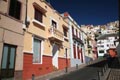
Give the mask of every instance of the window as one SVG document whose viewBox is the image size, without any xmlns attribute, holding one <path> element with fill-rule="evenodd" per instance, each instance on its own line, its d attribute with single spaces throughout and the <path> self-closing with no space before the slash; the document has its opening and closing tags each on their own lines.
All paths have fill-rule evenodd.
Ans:
<svg viewBox="0 0 120 80">
<path fill-rule="evenodd" d="M 81 40 L 81 35 L 79 31 L 79 37 Z"/>
<path fill-rule="evenodd" d="M 73 51 L 75 60 L 76 58 L 76 48 L 74 44 L 73 46 Z"/>
<path fill-rule="evenodd" d="M 76 35 L 78 38 L 78 33 L 76 28 Z"/>
<path fill-rule="evenodd" d="M 109 38 L 107 41 L 110 42 Z"/>
<path fill-rule="evenodd" d="M 100 45 L 100 47 L 104 47 L 104 45 Z"/>
<path fill-rule="evenodd" d="M 63 28 L 64 36 L 67 37 L 67 29 Z"/>
<path fill-rule="evenodd" d="M 41 40 L 34 38 L 34 43 L 33 47 L 34 45 L 33 50 L 33 63 L 41 63 Z"/>
<path fill-rule="evenodd" d="M 15 60 L 16 56 L 16 50 L 17 46 L 6 44 L 4 44 L 3 51 L 2 59 L 1 72 L 1 77 L 4 77 L 9 78 L 14 76 L 15 63 L 16 59 Z"/>
<path fill-rule="evenodd" d="M 42 23 L 42 14 L 43 16 L 42 12 L 41 12 L 37 9 L 35 7 L 35 17 L 34 15 L 35 19 L 36 20 Z"/>
<path fill-rule="evenodd" d="M 52 22 L 52 27 L 57 28 L 57 24 L 53 19 Z"/>
<path fill-rule="evenodd" d="M 85 45 L 86 43 L 86 39 L 84 39 Z"/>
<path fill-rule="evenodd" d="M 74 34 L 74 27 L 72 25 L 72 34 Z"/>
<path fill-rule="evenodd" d="M 81 52 L 78 46 L 77 46 L 78 58 L 79 60 L 80 58 L 80 54 Z"/>
<path fill-rule="evenodd" d="M 9 15 L 17 19 L 20 19 L 21 7 L 21 3 L 19 1 L 15 0 L 10 0 Z"/>
<path fill-rule="evenodd" d="M 67 48 L 65 48 L 64 50 L 65 54 L 66 59 L 68 57 L 67 52 Z"/>
<path fill-rule="evenodd" d="M 90 50 L 88 50 L 88 54 L 90 54 Z"/>
<path fill-rule="evenodd" d="M 117 39 L 117 37 L 114 38 Z"/>
<path fill-rule="evenodd" d="M 104 50 L 99 50 L 99 53 L 104 53 Z"/>
</svg>

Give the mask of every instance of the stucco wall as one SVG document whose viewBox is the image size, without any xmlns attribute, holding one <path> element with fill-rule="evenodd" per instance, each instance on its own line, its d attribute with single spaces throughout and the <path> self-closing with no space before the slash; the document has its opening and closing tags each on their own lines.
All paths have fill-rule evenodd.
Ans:
<svg viewBox="0 0 120 80">
<path fill-rule="evenodd" d="M 6 0 L 5 2 L 5 0 L 1 0 L 0 3 L 0 64 L 1 62 L 3 48 L 3 44 L 5 43 L 13 45 L 16 45 L 17 46 L 16 51 L 15 71 L 22 71 L 23 69 L 23 44 L 24 36 L 23 38 L 24 33 L 23 28 L 22 29 L 25 18 L 25 0 L 20 0 L 21 4 L 22 2 L 21 7 L 22 7 L 21 10 L 21 16 L 20 20 L 15 19 L 15 18 L 10 16 L 9 14 L 8 16 L 9 8 L 9 4 L 10 0 Z"/>
<path fill-rule="evenodd" d="M 29 0 L 28 3 L 29 7 L 28 5 L 28 17 L 30 21 L 30 24 L 28 28 L 26 33 L 25 34 L 24 47 L 24 51 L 26 51 L 31 52 L 32 50 L 32 45 L 31 41 L 32 43 L 32 37 L 30 36 L 35 35 L 37 35 L 39 37 L 44 38 L 44 39 L 43 43 L 44 41 L 43 47 L 44 45 L 43 54 L 44 55 L 50 55 L 50 56 L 52 55 L 51 50 L 52 52 L 52 45 L 53 45 L 49 39 L 49 34 L 50 36 L 49 29 L 50 27 L 51 29 L 51 20 L 53 20 L 57 22 L 57 29 L 61 32 L 63 33 L 63 23 L 67 28 L 68 26 L 68 25 L 63 19 L 60 15 L 61 14 L 59 14 L 51 7 L 46 3 L 44 2 L 39 1 L 41 0 L 34 0 L 36 1 L 32 0 Z M 43 16 L 43 20 L 42 24 L 46 25 L 44 26 L 34 24 L 33 19 L 34 21 L 34 11 L 35 13 L 34 7 L 36 7 L 32 4 L 35 2 L 36 3 L 45 10 L 46 10 L 46 11 Z M 61 48 L 59 53 L 59 57 L 60 56 L 64 57 L 64 48 Z M 69 42 L 67 42 L 63 41 L 62 44 L 68 48 L 69 48 Z M 69 36 L 68 37 L 69 39 Z"/>
</svg>

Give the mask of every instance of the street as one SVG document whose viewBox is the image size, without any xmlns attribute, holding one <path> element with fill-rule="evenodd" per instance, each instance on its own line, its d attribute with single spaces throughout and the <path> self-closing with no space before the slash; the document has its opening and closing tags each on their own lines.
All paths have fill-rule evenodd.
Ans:
<svg viewBox="0 0 120 80">
<path fill-rule="evenodd" d="M 98 63 L 93 64 L 85 67 L 74 72 L 72 72 L 68 74 L 58 77 L 51 79 L 49 80 L 101 80 L 100 77 L 101 76 L 107 76 L 107 78 L 105 79 L 110 80 L 120 80 L 120 64 L 118 58 L 114 58 L 114 60 L 113 58 L 109 64 L 109 60 L 107 63 L 107 60 L 102 61 Z M 104 75 L 105 70 L 108 70 L 108 68 L 111 69 L 109 75 Z"/>
<path fill-rule="evenodd" d="M 69 74 L 68 74 L 55 78 L 49 80 L 99 80 L 98 71 L 104 70 L 103 69 L 104 65 L 105 67 L 106 61 L 103 61 L 92 65 L 90 65 L 81 69 L 74 72 L 72 72 Z"/>
</svg>

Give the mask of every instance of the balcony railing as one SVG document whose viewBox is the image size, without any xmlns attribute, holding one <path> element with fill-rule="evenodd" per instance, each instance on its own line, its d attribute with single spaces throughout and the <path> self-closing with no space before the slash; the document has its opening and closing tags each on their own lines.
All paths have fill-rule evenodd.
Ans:
<svg viewBox="0 0 120 80">
<path fill-rule="evenodd" d="M 49 39 L 53 40 L 57 40 L 63 42 L 64 40 L 64 34 L 55 28 L 53 27 L 52 26 L 49 30 Z"/>
<path fill-rule="evenodd" d="M 83 44 L 83 40 L 82 42 L 81 38 L 80 38 L 75 35 L 73 35 L 73 39 L 77 41 L 82 44 Z"/>
</svg>

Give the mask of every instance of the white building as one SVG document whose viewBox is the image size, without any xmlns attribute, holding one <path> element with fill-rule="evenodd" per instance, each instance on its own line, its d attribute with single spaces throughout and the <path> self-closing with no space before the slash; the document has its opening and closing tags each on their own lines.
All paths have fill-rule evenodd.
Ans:
<svg viewBox="0 0 120 80">
<path fill-rule="evenodd" d="M 115 34 L 111 34 L 111 36 L 109 35 L 104 36 L 104 39 L 101 39 L 97 41 L 97 43 L 98 49 L 97 47 L 98 52 L 98 56 L 103 56 L 106 52 L 107 54 L 107 50 L 111 48 L 116 48 L 115 44 L 114 43 L 115 39 L 116 40 Z"/>
<path fill-rule="evenodd" d="M 115 49 L 118 44 L 117 42 L 117 45 L 115 41 L 119 38 L 117 32 L 117 28 L 118 30 L 117 25 L 118 27 L 118 22 L 114 21 L 116 22 L 107 23 L 109 24 L 100 27 L 101 32 L 99 37 L 97 38 L 98 40 L 97 39 L 97 44 L 98 56 L 102 56 L 107 53 L 108 53 L 107 50 L 111 49 Z"/>
<path fill-rule="evenodd" d="M 68 22 L 69 23 L 68 27 L 69 25 L 69 33 L 70 39 L 69 37 L 70 47 L 70 61 L 71 67 L 75 67 L 74 66 L 83 64 L 85 62 L 84 51 L 83 40 L 82 33 L 80 29 L 80 27 L 69 14 L 70 13 L 65 12 L 64 15 L 64 20 Z"/>
</svg>

